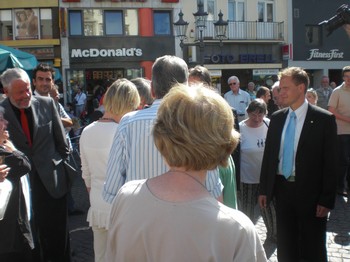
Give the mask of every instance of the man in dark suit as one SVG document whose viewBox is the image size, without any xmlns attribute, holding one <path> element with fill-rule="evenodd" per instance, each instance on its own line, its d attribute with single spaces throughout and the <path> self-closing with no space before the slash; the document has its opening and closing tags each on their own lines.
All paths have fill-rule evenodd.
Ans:
<svg viewBox="0 0 350 262">
<path fill-rule="evenodd" d="M 13 68 L 5 71 L 1 76 L 1 80 L 7 97 L 1 104 L 5 109 L 4 117 L 9 120 L 8 130 L 15 145 L 18 149 L 27 155 L 30 160 L 32 167 L 30 174 L 30 179 L 34 217 L 34 232 L 37 236 L 36 248 L 34 253 L 35 261 L 70 261 L 70 255 L 68 229 L 67 220 L 67 202 L 66 195 L 68 191 L 67 180 L 62 161 L 67 157 L 69 150 L 61 120 L 53 100 L 48 97 L 33 97 L 31 89 L 30 80 L 27 74 L 24 70 L 17 68 Z"/>
<path fill-rule="evenodd" d="M 280 74 L 280 95 L 284 104 L 288 107 L 278 111 L 272 115 L 267 137 L 261 172 L 259 203 L 261 207 L 266 207 L 273 197 L 276 197 L 277 233 L 277 254 L 279 262 L 313 261 L 318 262 L 327 261 L 326 238 L 326 225 L 328 212 L 334 207 L 336 187 L 337 147 L 336 124 L 334 115 L 325 110 L 306 103 L 305 96 L 309 83 L 309 79 L 305 71 L 297 67 L 292 67 L 284 69 Z M 286 155 L 285 150 L 291 143 L 291 139 L 286 138 L 286 132 L 293 111 L 296 116 L 295 123 L 294 142 L 291 147 L 292 153 Z M 289 175 L 287 174 L 283 158 L 287 159 L 290 155 L 291 162 Z"/>
</svg>

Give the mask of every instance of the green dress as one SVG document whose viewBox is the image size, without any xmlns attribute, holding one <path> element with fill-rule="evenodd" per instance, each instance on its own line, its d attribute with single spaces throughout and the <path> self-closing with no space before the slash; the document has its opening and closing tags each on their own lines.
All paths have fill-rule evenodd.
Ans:
<svg viewBox="0 0 350 262">
<path fill-rule="evenodd" d="M 220 178 L 222 183 L 224 187 L 223 192 L 223 202 L 225 205 L 230 207 L 234 209 L 237 209 L 237 203 L 236 186 L 235 165 L 231 156 L 230 154 L 228 161 L 229 163 L 227 167 L 224 167 L 220 166 L 219 169 Z"/>
</svg>

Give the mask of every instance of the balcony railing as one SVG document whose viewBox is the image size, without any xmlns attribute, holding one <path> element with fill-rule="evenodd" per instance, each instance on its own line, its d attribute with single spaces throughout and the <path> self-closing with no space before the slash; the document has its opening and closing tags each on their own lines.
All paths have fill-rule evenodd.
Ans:
<svg viewBox="0 0 350 262">
<path fill-rule="evenodd" d="M 246 22 L 229 21 L 227 30 L 226 35 L 228 36 L 227 40 L 263 40 L 280 41 L 284 41 L 284 22 L 267 22 L 245 21 Z M 213 21 L 206 21 L 206 27 L 203 32 L 203 38 L 208 40 L 211 39 L 215 39 L 215 31 Z M 196 30 L 196 40 L 199 40 L 199 32 L 200 31 Z"/>
</svg>

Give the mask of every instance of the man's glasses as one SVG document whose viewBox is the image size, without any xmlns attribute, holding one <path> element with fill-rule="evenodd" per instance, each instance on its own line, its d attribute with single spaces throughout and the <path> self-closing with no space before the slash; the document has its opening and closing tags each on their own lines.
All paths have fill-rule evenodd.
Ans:
<svg viewBox="0 0 350 262">
<path fill-rule="evenodd" d="M 229 83 L 229 86 L 238 84 L 235 82 L 233 83 Z"/>
</svg>

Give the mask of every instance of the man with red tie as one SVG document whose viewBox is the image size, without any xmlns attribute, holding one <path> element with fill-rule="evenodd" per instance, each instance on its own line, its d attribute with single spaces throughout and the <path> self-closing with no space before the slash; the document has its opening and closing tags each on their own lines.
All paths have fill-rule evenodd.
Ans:
<svg viewBox="0 0 350 262">
<path fill-rule="evenodd" d="M 68 234 L 67 197 L 68 188 L 67 183 L 67 178 L 63 167 L 60 163 L 67 158 L 69 151 L 62 123 L 53 99 L 48 97 L 32 96 L 30 80 L 27 74 L 24 70 L 17 68 L 13 68 L 5 71 L 1 76 L 1 82 L 7 97 L 1 104 L 5 109 L 4 117 L 9 120 L 8 129 L 9 133 L 13 142 L 18 149 L 27 155 L 30 160 L 33 169 L 29 172 L 31 188 L 34 219 L 34 231 L 37 235 L 36 246 L 34 253 L 34 261 L 57 261 L 63 262 L 70 261 L 69 236 Z"/>
</svg>

